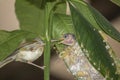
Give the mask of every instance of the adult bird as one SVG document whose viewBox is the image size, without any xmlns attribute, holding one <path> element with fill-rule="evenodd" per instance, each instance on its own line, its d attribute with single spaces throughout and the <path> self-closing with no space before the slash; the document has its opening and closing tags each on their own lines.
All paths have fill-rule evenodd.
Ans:
<svg viewBox="0 0 120 80">
<path fill-rule="evenodd" d="M 39 68 L 44 69 L 44 66 L 39 66 L 33 63 L 32 62 L 39 58 L 42 54 L 44 49 L 44 42 L 43 44 L 42 40 L 38 39 L 35 39 L 33 42 L 29 43 L 25 43 L 25 45 L 24 45 L 18 49 L 14 52 L 12 52 L 14 53 L 2 61 L 0 63 L 0 68 L 1 68 L 7 64 L 13 61 L 18 61 L 22 62 L 35 66 Z"/>
</svg>

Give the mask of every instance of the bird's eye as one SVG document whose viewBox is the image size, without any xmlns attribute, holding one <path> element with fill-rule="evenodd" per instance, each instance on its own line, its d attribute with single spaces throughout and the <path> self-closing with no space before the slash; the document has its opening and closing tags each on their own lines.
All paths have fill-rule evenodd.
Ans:
<svg viewBox="0 0 120 80">
<path fill-rule="evenodd" d="M 68 34 L 66 34 L 65 33 L 64 38 L 67 38 L 68 36 Z"/>
</svg>

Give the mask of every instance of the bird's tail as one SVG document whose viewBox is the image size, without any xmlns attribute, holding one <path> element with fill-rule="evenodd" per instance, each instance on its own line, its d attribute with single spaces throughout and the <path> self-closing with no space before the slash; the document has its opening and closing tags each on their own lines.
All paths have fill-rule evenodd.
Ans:
<svg viewBox="0 0 120 80">
<path fill-rule="evenodd" d="M 15 60 L 16 55 L 14 56 L 9 57 L 4 60 L 0 62 L 0 68 L 1 68 L 11 62 Z"/>
</svg>

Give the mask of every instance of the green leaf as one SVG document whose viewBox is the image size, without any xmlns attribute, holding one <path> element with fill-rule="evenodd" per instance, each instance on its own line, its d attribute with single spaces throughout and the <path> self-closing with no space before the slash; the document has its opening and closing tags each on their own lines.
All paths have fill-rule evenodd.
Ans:
<svg viewBox="0 0 120 80">
<path fill-rule="evenodd" d="M 40 1 L 42 0 L 16 0 L 15 7 L 16 14 L 18 19 L 20 23 L 20 28 L 23 30 L 31 32 L 38 34 L 42 37 L 43 37 L 45 32 L 44 31 L 44 9 L 40 9 L 40 5 L 38 4 L 42 3 Z"/>
<path fill-rule="evenodd" d="M 56 13 L 55 15 L 54 13 L 53 20 L 53 28 L 52 35 L 52 39 L 57 40 L 58 40 L 63 37 L 64 34 L 69 33 L 73 33 L 74 35 L 74 30 L 71 16 L 64 14 Z M 63 51 L 65 47 L 63 44 L 55 44 L 57 48 L 59 51 Z"/>
<path fill-rule="evenodd" d="M 108 50 L 111 56 L 114 60 L 116 65 L 117 71 L 116 73 L 120 75 L 120 58 L 118 57 L 110 46 L 109 43 L 106 43 L 109 48 Z M 120 77 L 120 76 L 119 75 L 119 77 Z"/>
<path fill-rule="evenodd" d="M 4 42 L 4 40 L 5 40 L 10 36 L 10 32 L 6 31 L 0 30 L 0 44 Z"/>
<path fill-rule="evenodd" d="M 55 12 L 53 13 L 57 13 L 66 14 L 66 5 L 65 1 L 61 2 L 58 2 L 55 7 Z"/>
<path fill-rule="evenodd" d="M 31 39 L 35 38 L 37 35 L 30 32 L 28 32 L 20 30 L 16 30 L 16 31 L 9 32 L 5 31 L 0 31 L 0 61 L 4 60 L 7 56 L 14 52 L 14 51 L 19 45 L 23 40 L 28 39 L 30 40 Z"/>
<path fill-rule="evenodd" d="M 37 7 L 42 9 L 46 7 L 45 6 L 47 2 L 52 2 L 57 0 L 25 0 L 27 1 L 34 5 L 38 6 Z"/>
<path fill-rule="evenodd" d="M 115 64 L 113 60 L 110 56 L 109 53 L 105 47 L 107 45 L 105 44 L 103 39 L 97 29 L 96 31 L 93 26 L 87 21 L 85 17 L 83 17 L 81 13 L 75 8 L 71 5 L 73 4 L 70 4 L 70 8 L 73 22 L 75 30 L 76 30 L 76 37 L 80 46 L 81 46 L 82 50 L 84 51 L 88 50 L 87 51 L 85 54 L 88 59 L 95 68 L 107 79 L 105 80 L 112 80 L 110 79 L 117 80 L 118 80 L 118 75 L 116 73 L 116 66 L 111 64 Z"/>
<path fill-rule="evenodd" d="M 60 5 L 58 5 L 56 9 L 55 10 L 57 13 L 58 11 L 58 9 L 57 8 L 63 8 L 63 3 L 62 5 L 60 1 L 56 1 L 55 3 L 55 0 L 16 0 L 15 7 L 16 14 L 18 19 L 20 23 L 20 28 L 23 30 L 35 33 L 36 34 L 40 35 L 41 38 L 44 38 L 45 34 L 44 36 L 45 32 L 45 27 L 44 23 L 45 19 L 44 21 L 45 17 L 44 19 L 45 14 L 44 12 L 45 8 L 44 10 L 43 6 L 44 8 L 48 1 L 49 4 L 53 4 L 51 6 L 52 9 L 48 9 L 51 10 L 55 7 L 53 6 L 56 5 L 60 3 Z"/>
<path fill-rule="evenodd" d="M 54 39 L 58 39 L 64 35 L 62 34 L 70 33 L 74 33 L 72 20 L 70 16 L 63 14 L 54 14 L 53 19 L 53 29 L 52 36 Z"/>
<path fill-rule="evenodd" d="M 120 0 L 109 0 L 111 1 L 120 7 Z"/>
<path fill-rule="evenodd" d="M 111 37 L 120 42 L 120 33 L 109 23 L 111 22 L 109 22 L 96 10 L 91 6 L 83 1 L 81 0 L 77 1 L 79 0 L 70 1 L 72 2 L 72 3 L 79 12 L 80 14 L 81 12 L 82 16 L 84 16 L 86 20 L 92 24 L 92 26 L 99 30 L 101 30 L 107 34 Z"/>
</svg>

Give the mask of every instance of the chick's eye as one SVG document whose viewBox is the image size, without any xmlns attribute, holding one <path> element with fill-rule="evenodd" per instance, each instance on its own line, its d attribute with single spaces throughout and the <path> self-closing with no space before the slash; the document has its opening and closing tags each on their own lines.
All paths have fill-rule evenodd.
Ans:
<svg viewBox="0 0 120 80">
<path fill-rule="evenodd" d="M 64 38 L 67 38 L 69 36 L 66 34 L 65 33 Z"/>
</svg>

